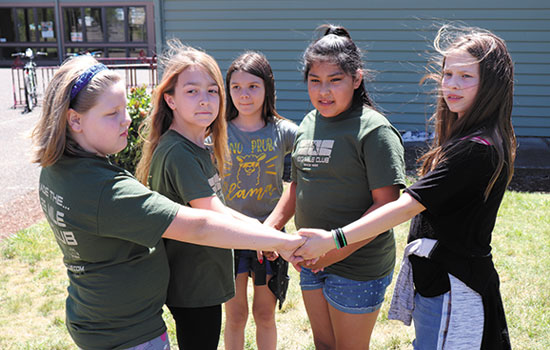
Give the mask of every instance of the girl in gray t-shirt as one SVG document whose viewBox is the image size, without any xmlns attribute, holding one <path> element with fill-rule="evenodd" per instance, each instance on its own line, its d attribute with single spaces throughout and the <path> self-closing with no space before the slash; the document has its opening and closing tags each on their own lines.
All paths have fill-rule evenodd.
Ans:
<svg viewBox="0 0 550 350">
<path fill-rule="evenodd" d="M 263 222 L 276 205 L 283 192 L 283 177 L 285 166 L 285 156 L 291 152 L 297 129 L 295 124 L 281 117 L 275 110 L 275 90 L 272 70 L 265 56 L 256 52 L 246 52 L 236 59 L 229 68 L 226 77 L 227 101 L 228 140 L 232 162 L 225 170 L 223 191 L 226 205 L 233 209 Z M 226 305 L 225 345 L 227 349 L 244 349 L 244 332 L 248 314 L 247 291 L 248 275 L 254 279 L 254 319 L 257 326 L 257 349 L 275 349 L 277 338 L 275 319 L 275 306 L 278 298 L 280 307 L 284 300 L 288 283 L 287 269 L 289 264 L 280 258 L 273 261 L 264 258 L 262 252 L 247 250 L 235 250 L 236 295 Z"/>
</svg>

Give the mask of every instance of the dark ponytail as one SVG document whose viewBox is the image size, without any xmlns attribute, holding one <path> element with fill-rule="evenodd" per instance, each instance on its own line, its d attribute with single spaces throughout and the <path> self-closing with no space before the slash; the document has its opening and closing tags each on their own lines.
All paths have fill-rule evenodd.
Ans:
<svg viewBox="0 0 550 350">
<path fill-rule="evenodd" d="M 363 67 L 362 56 L 360 49 L 354 43 L 348 31 L 344 27 L 325 24 L 315 30 L 319 32 L 324 32 L 323 36 L 311 43 L 306 49 L 303 55 L 303 67 L 304 81 L 306 81 L 310 70 L 313 64 L 319 62 L 329 62 L 337 65 L 346 73 L 355 78 L 358 70 L 363 71 L 363 80 L 359 87 L 354 91 L 353 102 L 353 107 L 364 105 L 374 108 L 373 103 L 368 94 L 365 87 L 365 71 Z"/>
<path fill-rule="evenodd" d="M 328 24 L 324 25 L 322 25 L 316 29 L 318 30 L 322 30 L 320 29 L 326 28 L 324 35 L 325 36 L 331 34 L 338 36 L 346 37 L 351 40 L 351 36 L 347 30 L 343 27 L 336 26 Z"/>
</svg>

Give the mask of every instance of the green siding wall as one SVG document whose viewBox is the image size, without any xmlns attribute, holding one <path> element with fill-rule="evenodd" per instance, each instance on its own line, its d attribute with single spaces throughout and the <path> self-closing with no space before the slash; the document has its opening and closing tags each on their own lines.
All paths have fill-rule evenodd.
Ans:
<svg viewBox="0 0 550 350">
<path fill-rule="evenodd" d="M 326 23 L 340 24 L 347 27 L 359 47 L 363 49 L 366 68 L 374 71 L 373 81 L 367 85 L 373 98 L 392 122 L 401 130 L 424 130 L 426 120 L 431 116 L 433 99 L 433 84 L 420 87 L 419 82 L 426 71 L 426 63 L 432 53 L 431 44 L 439 24 L 454 21 L 491 30 L 506 40 L 515 62 L 516 76 L 515 102 L 513 118 L 518 136 L 550 136 L 550 1 L 482 1 L 464 0 L 457 3 L 424 0 L 354 1 L 277 1 L 273 0 L 235 1 L 196 1 L 166 0 L 162 3 L 162 25 L 161 41 L 176 36 L 187 44 L 204 49 L 216 58 L 224 72 L 232 60 L 243 50 L 260 50 L 269 58 L 275 74 L 278 100 L 277 105 L 279 113 L 298 122 L 311 107 L 300 71 L 301 54 L 313 37 L 313 30 L 319 25 Z"/>
</svg>

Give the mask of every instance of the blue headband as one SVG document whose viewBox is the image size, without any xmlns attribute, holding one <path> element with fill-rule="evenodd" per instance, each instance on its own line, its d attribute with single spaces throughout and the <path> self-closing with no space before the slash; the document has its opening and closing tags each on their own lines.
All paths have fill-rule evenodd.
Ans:
<svg viewBox="0 0 550 350">
<path fill-rule="evenodd" d="M 76 96 L 91 80 L 96 74 L 104 70 L 109 69 L 104 65 L 100 63 L 90 67 L 80 75 L 72 87 L 70 97 L 71 102 Z"/>
</svg>

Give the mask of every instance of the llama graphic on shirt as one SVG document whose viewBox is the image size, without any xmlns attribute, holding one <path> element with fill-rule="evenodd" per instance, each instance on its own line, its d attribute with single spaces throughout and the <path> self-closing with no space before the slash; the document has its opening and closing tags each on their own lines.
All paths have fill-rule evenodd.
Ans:
<svg viewBox="0 0 550 350">
<path fill-rule="evenodd" d="M 260 184 L 260 177 L 261 171 L 260 162 L 267 157 L 265 153 L 258 154 L 260 155 L 252 154 L 241 156 L 236 157 L 239 163 L 239 167 L 237 175 L 237 179 L 238 181 L 237 186 L 241 189 L 241 183 L 246 179 L 250 179 L 255 180 L 254 184 L 255 186 Z M 246 181 L 246 183 L 251 183 L 250 181 Z"/>
</svg>

